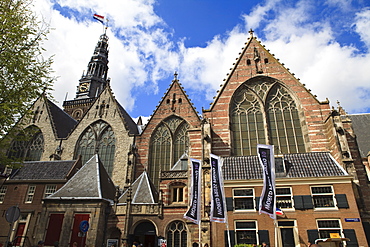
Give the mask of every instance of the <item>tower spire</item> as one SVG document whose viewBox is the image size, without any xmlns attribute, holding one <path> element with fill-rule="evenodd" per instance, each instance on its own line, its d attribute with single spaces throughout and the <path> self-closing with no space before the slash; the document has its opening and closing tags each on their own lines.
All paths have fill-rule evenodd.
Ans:
<svg viewBox="0 0 370 247">
<path fill-rule="evenodd" d="M 86 73 L 83 74 L 80 80 L 78 88 L 76 94 L 76 99 L 83 98 L 94 98 L 103 90 L 107 83 L 108 63 L 108 52 L 109 54 L 108 45 L 108 37 L 105 31 L 100 37 L 95 48 L 92 56 L 88 65 Z"/>
</svg>

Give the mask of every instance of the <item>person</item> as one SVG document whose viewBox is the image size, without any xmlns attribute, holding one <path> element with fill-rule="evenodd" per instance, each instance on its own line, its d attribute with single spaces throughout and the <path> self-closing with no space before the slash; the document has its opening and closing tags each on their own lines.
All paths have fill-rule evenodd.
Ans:
<svg viewBox="0 0 370 247">
<path fill-rule="evenodd" d="M 77 245 L 78 247 L 77 242 L 73 242 L 73 247 L 77 247 Z"/>
<path fill-rule="evenodd" d="M 262 244 L 262 247 L 269 247 L 264 241 Z"/>
<path fill-rule="evenodd" d="M 37 246 L 39 247 L 43 247 L 44 245 L 44 241 L 41 240 L 39 241 Z"/>
<path fill-rule="evenodd" d="M 205 247 L 209 247 L 208 243 L 207 243 L 203 246 Z"/>
</svg>

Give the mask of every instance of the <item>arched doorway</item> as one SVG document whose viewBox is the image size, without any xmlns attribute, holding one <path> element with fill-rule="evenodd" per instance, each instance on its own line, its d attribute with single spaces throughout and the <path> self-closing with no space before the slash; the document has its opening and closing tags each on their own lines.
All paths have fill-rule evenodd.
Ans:
<svg viewBox="0 0 370 247">
<path fill-rule="evenodd" d="M 156 242 L 157 243 L 156 231 L 155 227 L 151 222 L 147 221 L 146 221 L 139 224 L 135 227 L 133 241 L 135 241 L 141 244 L 142 244 L 143 247 L 155 247 L 157 246 Z"/>
</svg>

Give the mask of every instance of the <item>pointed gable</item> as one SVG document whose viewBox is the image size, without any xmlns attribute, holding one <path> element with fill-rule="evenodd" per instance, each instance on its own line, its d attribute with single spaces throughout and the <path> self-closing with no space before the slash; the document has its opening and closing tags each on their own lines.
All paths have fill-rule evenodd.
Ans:
<svg viewBox="0 0 370 247">
<path fill-rule="evenodd" d="M 131 187 L 131 195 L 132 203 L 135 204 L 153 204 L 158 202 L 158 193 L 155 188 L 153 184 L 149 178 L 145 170 L 134 182 Z M 119 203 L 126 203 L 130 192 L 128 188 L 122 195 L 119 199 Z"/>
<path fill-rule="evenodd" d="M 181 117 L 187 121 L 190 125 L 194 127 L 199 126 L 200 120 L 198 113 L 188 97 L 182 86 L 177 78 L 177 74 L 175 74 L 175 78 L 172 82 L 170 86 L 165 94 L 151 117 L 148 122 L 147 126 L 151 124 L 152 121 L 155 124 L 165 118 L 172 115 L 176 115 Z"/>
<path fill-rule="evenodd" d="M 327 128 L 325 121 L 330 115 L 331 109 L 328 101 L 320 102 L 290 71 L 253 36 L 252 30 L 251 35 L 243 48 L 226 79 L 210 108 L 204 111 L 204 118 L 209 119 L 214 133 L 212 140 L 215 144 L 212 151 L 222 156 L 237 155 L 253 155 L 257 143 L 273 144 L 277 146 L 279 142 L 284 144 L 277 147 L 282 153 L 290 153 L 316 151 L 327 151 L 328 141 L 322 136 L 326 134 Z M 298 134 L 294 135 L 295 140 L 282 140 L 282 135 L 276 133 L 292 130 Z M 285 121 L 290 123 L 289 128 L 285 128 L 280 122 L 284 114 L 290 118 Z M 225 129 L 225 123 L 231 123 L 230 129 Z M 283 110 L 282 104 L 289 106 Z M 288 133 L 286 136 L 294 136 Z M 288 148 L 282 149 L 283 146 Z"/>
<path fill-rule="evenodd" d="M 97 154 L 88 161 L 85 164 L 66 184 L 52 195 L 46 199 L 73 199 L 77 200 L 88 199 L 99 199 L 114 200 L 116 190 L 114 185 L 112 181 L 109 177 Z"/>
</svg>

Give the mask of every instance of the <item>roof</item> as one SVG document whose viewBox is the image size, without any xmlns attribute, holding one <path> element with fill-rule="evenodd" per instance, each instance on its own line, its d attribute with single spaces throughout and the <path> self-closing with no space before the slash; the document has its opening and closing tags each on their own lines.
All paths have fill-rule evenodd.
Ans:
<svg viewBox="0 0 370 247">
<path fill-rule="evenodd" d="M 101 199 L 114 200 L 116 192 L 116 189 L 112 181 L 106 171 L 97 154 L 90 159 L 90 160 L 86 162 L 76 174 L 61 188 L 53 194 L 46 199 L 73 199 L 77 200 L 86 199 Z"/>
<path fill-rule="evenodd" d="M 16 170 L 12 174 L 9 179 L 12 180 L 61 180 L 66 179 L 68 175 L 74 166 L 77 160 L 70 160 L 68 161 L 31 161 L 22 163 L 22 167 Z"/>
<path fill-rule="evenodd" d="M 127 202 L 127 198 L 131 188 L 131 193 L 132 203 L 135 204 L 153 204 L 158 202 L 158 193 L 155 188 L 155 187 L 149 178 L 147 172 L 144 171 L 134 182 L 131 187 L 124 192 L 119 199 L 119 203 L 125 203 Z"/>
<path fill-rule="evenodd" d="M 367 114 L 359 114 L 347 115 L 352 121 L 352 126 L 356 135 L 357 142 L 360 150 L 361 157 L 367 157 L 369 152 L 370 152 L 370 115 L 369 113 Z"/>
<path fill-rule="evenodd" d="M 119 108 L 121 114 L 125 122 L 125 124 L 127 128 L 128 129 L 130 134 L 138 134 L 139 132 L 138 126 L 137 125 L 130 116 L 120 104 L 116 101 Z"/>
<path fill-rule="evenodd" d="M 341 176 L 347 176 L 348 174 L 344 170 L 334 159 L 328 152 L 313 152 L 309 153 L 285 154 L 283 158 L 285 165 L 285 172 L 284 177 L 295 178 L 324 177 Z M 223 172 L 224 180 L 238 180 L 261 179 L 263 178 L 262 173 L 262 169 L 257 156 L 224 157 L 223 164 Z M 279 173 L 276 177 L 281 177 Z"/>
<path fill-rule="evenodd" d="M 50 114 L 54 130 L 58 138 L 66 138 L 71 131 L 77 123 L 77 121 L 70 116 L 65 112 L 62 110 L 52 102 L 50 100 L 46 99 Z"/>
</svg>

